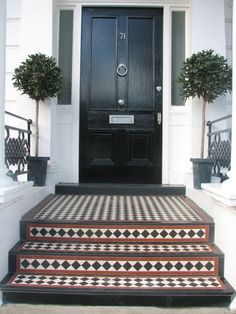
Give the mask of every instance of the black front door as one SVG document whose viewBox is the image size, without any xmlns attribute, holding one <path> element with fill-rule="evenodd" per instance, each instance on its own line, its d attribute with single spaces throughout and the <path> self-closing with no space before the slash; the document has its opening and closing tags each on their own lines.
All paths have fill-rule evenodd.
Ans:
<svg viewBox="0 0 236 314">
<path fill-rule="evenodd" d="M 82 30 L 81 80 L 80 125 L 80 182 L 94 182 L 107 183 L 111 182 L 124 183 L 161 183 L 162 171 L 162 71 L 162 9 L 116 8 L 87 8 L 83 9 Z"/>
</svg>

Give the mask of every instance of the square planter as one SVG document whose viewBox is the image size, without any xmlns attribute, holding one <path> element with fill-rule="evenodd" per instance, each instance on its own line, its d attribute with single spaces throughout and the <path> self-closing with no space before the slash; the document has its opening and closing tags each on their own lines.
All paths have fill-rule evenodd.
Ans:
<svg viewBox="0 0 236 314">
<path fill-rule="evenodd" d="M 193 165 L 193 185 L 195 189 L 201 189 L 201 183 L 210 183 L 211 181 L 212 172 L 212 168 L 214 164 L 214 160 L 210 159 L 193 158 L 189 159 L 192 161 Z"/>
<path fill-rule="evenodd" d="M 34 181 L 34 186 L 45 186 L 46 181 L 47 167 L 47 163 L 50 158 L 48 157 L 35 157 L 29 156 L 27 157 L 28 167 L 28 181 Z"/>
</svg>

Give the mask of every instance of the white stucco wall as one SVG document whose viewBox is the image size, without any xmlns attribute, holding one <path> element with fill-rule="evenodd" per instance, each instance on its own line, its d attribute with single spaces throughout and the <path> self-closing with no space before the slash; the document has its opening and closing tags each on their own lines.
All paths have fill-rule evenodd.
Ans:
<svg viewBox="0 0 236 314">
<path fill-rule="evenodd" d="M 6 110 L 20 115 L 30 119 L 35 120 L 35 103 L 26 96 L 21 96 L 12 85 L 12 75 L 15 68 L 19 66 L 22 61 L 30 54 L 41 52 L 51 56 L 53 43 L 52 39 L 53 23 L 53 0 L 36 0 L 32 1 L 28 0 L 7 0 L 7 32 L 6 53 L 7 57 L 6 64 Z M 50 156 L 51 113 L 50 101 L 40 105 L 40 134 L 39 151 L 41 156 Z M 7 117 L 5 122 L 11 121 L 9 122 L 17 123 Z M 32 149 L 32 153 L 34 153 L 34 142 L 33 142 Z"/>
<path fill-rule="evenodd" d="M 17 112 L 17 108 L 18 102 L 17 104 L 18 96 L 16 90 L 13 88 L 11 79 L 14 68 L 18 66 L 20 59 L 20 41 L 21 19 L 21 8 L 22 0 L 15 1 L 17 0 L 6 0 L 7 9 L 6 32 L 6 93 L 5 97 L 6 101 L 5 106 L 8 111 L 15 113 Z"/>
<path fill-rule="evenodd" d="M 29 54 L 41 52 L 51 56 L 52 54 L 52 47 L 53 43 L 52 40 L 53 32 L 52 34 L 53 20 L 53 0 L 22 0 L 22 21 L 20 43 L 21 59 L 24 60 Z M 42 156 L 50 156 L 51 111 L 50 105 L 50 101 L 43 103 L 40 107 L 40 117 L 39 124 L 40 130 L 39 153 Z M 21 110 L 34 120 L 35 120 L 35 104 L 26 97 L 21 99 Z"/>
<path fill-rule="evenodd" d="M 233 0 L 225 0 L 225 27 L 226 45 L 226 57 L 228 60 L 231 65 L 232 63 L 232 13 L 233 7 L 232 9 L 233 4 Z"/>
<path fill-rule="evenodd" d="M 234 244 L 236 236 L 236 227 L 235 229 L 236 221 L 236 207 L 229 207 L 217 201 L 207 194 L 201 190 L 191 189 L 187 189 L 187 196 L 191 198 L 195 203 L 203 209 L 214 219 L 215 225 L 215 243 L 224 253 L 225 257 L 224 262 L 225 260 L 224 269 L 225 277 L 236 290 L 236 270 L 235 266 L 236 260 L 236 248 Z"/>
<path fill-rule="evenodd" d="M 225 20 L 225 7 L 224 0 L 192 0 L 192 52 L 197 52 L 204 49 L 214 49 L 218 53 L 225 55 L 225 30 L 224 26 Z"/>
<path fill-rule="evenodd" d="M 192 37 L 191 39 L 192 53 L 207 49 L 212 49 L 217 53 L 226 56 L 226 47 L 225 14 L 225 0 L 192 0 Z M 191 157 L 199 157 L 200 147 L 200 130 L 201 106 L 198 98 L 193 100 L 192 112 L 189 118 L 189 122 L 191 138 L 190 140 L 191 150 Z M 213 120 L 224 116 L 230 113 L 230 107 L 227 105 L 230 98 L 224 97 L 220 97 L 212 104 L 207 104 L 206 117 L 207 120 Z"/>
<path fill-rule="evenodd" d="M 44 198 L 48 195 L 47 188 L 43 187 L 39 188 L 33 188 L 33 187 L 24 191 L 13 201 L 2 203 L 0 205 L 0 250 L 1 254 L 0 263 L 0 281 L 8 272 L 8 253 L 11 248 L 19 241 L 20 237 L 20 219 L 23 215 Z"/>
</svg>

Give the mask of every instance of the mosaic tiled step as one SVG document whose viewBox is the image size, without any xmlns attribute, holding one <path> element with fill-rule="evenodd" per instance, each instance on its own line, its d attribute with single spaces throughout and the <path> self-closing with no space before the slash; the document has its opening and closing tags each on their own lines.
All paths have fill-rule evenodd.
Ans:
<svg viewBox="0 0 236 314">
<path fill-rule="evenodd" d="M 3 299 L 13 301 L 17 298 L 22 302 L 22 298 L 31 302 L 33 296 L 35 301 L 40 297 L 46 297 L 49 304 L 54 296 L 59 300 L 64 299 L 68 304 L 68 296 L 80 302 L 83 297 L 91 303 L 91 298 L 95 298 L 93 304 L 100 304 L 102 298 L 106 303 L 114 297 L 114 302 L 121 300 L 121 305 L 130 300 L 136 304 L 141 300 L 151 304 L 155 304 L 164 300 L 164 305 L 171 305 L 176 296 L 176 302 L 185 302 L 187 295 L 191 305 L 194 299 L 201 304 L 205 299 L 205 304 L 218 304 L 229 303 L 233 290 L 223 277 L 223 267 L 224 257 L 222 252 L 213 244 L 214 236 L 214 222 L 210 217 L 185 197 L 181 196 L 123 195 L 101 195 L 60 195 L 50 196 L 24 216 L 21 222 L 21 241 L 9 253 L 9 273 L 0 284 L 3 294 Z"/>
<path fill-rule="evenodd" d="M 140 222 L 162 223 L 175 222 L 187 223 L 204 222 L 212 222 L 211 218 L 192 202 L 187 198 L 183 196 L 165 196 L 151 195 L 147 196 L 143 195 L 60 195 L 54 195 L 47 198 L 22 218 L 26 220 L 51 220 L 59 222 L 63 222 L 67 221 L 76 223 L 81 222 L 91 223 L 92 222 L 106 223 L 123 222 L 135 223 Z"/>
<path fill-rule="evenodd" d="M 98 275 L 94 276 L 54 275 L 36 274 L 16 273 L 4 284 L 4 289 L 17 287 L 19 292 L 21 288 L 46 288 L 45 292 L 50 293 L 50 288 L 65 289 L 71 289 L 79 291 L 82 290 L 88 290 L 85 292 L 98 293 L 103 293 L 107 290 L 111 290 L 120 294 L 123 289 L 127 293 L 132 293 L 135 291 L 140 293 L 149 291 L 166 293 L 167 289 L 173 291 L 171 292 L 186 291 L 193 294 L 204 290 L 205 291 L 213 293 L 221 292 L 227 292 L 229 288 L 226 282 L 226 285 L 221 278 L 217 276 L 167 276 L 155 277 L 147 276 L 149 277 L 141 276 L 137 277 L 133 276 L 100 276 Z"/>
<path fill-rule="evenodd" d="M 0 284 L 5 302 L 27 302 L 67 304 L 84 304 L 89 305 L 93 304 L 116 305 L 122 305 L 127 304 L 131 305 L 182 306 L 191 306 L 195 305 L 202 306 L 213 305 L 226 306 L 230 303 L 231 297 L 234 291 L 224 278 L 216 276 L 130 276 L 113 276 L 93 275 L 89 276 L 61 275 L 60 274 L 50 275 L 40 273 L 36 274 L 17 273 L 13 274 L 8 274 Z"/>
<path fill-rule="evenodd" d="M 204 257 L 206 256 L 188 257 L 184 256 L 178 257 L 168 256 L 150 257 L 136 256 L 127 257 L 119 256 L 91 256 L 65 255 L 55 255 L 27 254 L 17 254 L 16 259 L 16 272 L 32 273 L 59 274 L 92 275 L 105 274 L 116 275 L 132 274 L 147 275 L 181 275 L 195 274 L 198 275 L 222 275 L 222 267 L 219 267 L 219 259 L 215 256 Z"/>
<path fill-rule="evenodd" d="M 205 242 L 212 241 L 213 235 L 213 226 L 208 224 L 184 225 L 180 225 L 176 224 L 172 225 L 141 225 L 143 224 L 133 225 L 120 224 L 118 225 L 97 224 L 89 225 L 73 224 L 41 223 L 32 223 L 30 222 L 25 225 L 26 232 L 22 234 L 22 239 L 26 239 L 30 241 L 53 241 L 76 242 L 80 241 L 89 242 L 163 242 Z"/>
<path fill-rule="evenodd" d="M 185 254 L 207 253 L 211 253 L 215 252 L 215 248 L 212 244 L 204 243 L 197 243 L 171 244 L 135 243 L 76 243 L 50 242 L 38 241 L 40 242 L 32 241 L 25 241 L 17 246 L 17 249 L 21 251 L 44 252 L 64 252 L 87 253 L 95 254 L 102 253 L 117 253 L 136 254 L 134 253 L 143 254 L 166 254 L 170 253 L 174 254 L 187 253 Z"/>
</svg>

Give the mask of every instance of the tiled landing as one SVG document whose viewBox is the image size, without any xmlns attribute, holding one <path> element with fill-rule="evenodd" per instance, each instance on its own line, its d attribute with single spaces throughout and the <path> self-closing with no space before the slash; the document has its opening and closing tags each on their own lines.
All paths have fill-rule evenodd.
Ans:
<svg viewBox="0 0 236 314">
<path fill-rule="evenodd" d="M 190 200 L 183 196 L 158 196 L 154 195 L 148 196 L 134 195 L 130 196 L 124 195 L 56 195 L 48 198 L 48 203 L 46 203 L 40 207 L 36 207 L 35 210 L 23 217 L 35 220 L 79 221 L 104 222 L 171 222 L 192 222 L 210 220 L 210 218 L 202 211 L 193 204 Z"/>
</svg>

